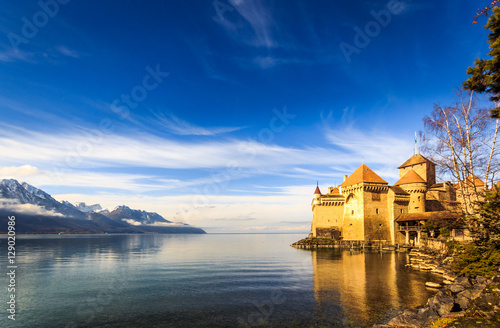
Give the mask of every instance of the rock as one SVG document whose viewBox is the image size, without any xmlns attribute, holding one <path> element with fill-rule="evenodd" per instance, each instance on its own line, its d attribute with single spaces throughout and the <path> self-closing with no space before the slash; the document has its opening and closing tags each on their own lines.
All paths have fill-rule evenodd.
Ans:
<svg viewBox="0 0 500 328">
<path fill-rule="evenodd" d="M 427 324 L 430 320 L 418 315 L 419 314 L 413 313 L 404 313 L 389 321 L 388 325 L 394 327 L 417 328 L 422 328 L 427 326 Z"/>
<path fill-rule="evenodd" d="M 466 289 L 463 285 L 459 284 L 454 284 L 450 286 L 450 290 L 453 294 L 457 294 L 465 290 Z"/>
<path fill-rule="evenodd" d="M 454 281 L 456 280 L 456 277 L 452 276 L 448 274 L 444 274 L 443 277 L 443 278 L 447 280 Z"/>
<path fill-rule="evenodd" d="M 428 300 L 427 305 L 431 312 L 435 313 L 440 316 L 444 316 L 451 312 L 454 306 L 454 300 L 451 292 L 447 291 L 446 292 L 440 291 L 433 297 Z"/>
<path fill-rule="evenodd" d="M 454 284 L 454 282 L 449 280 L 443 280 L 443 284 L 450 285 Z"/>
<path fill-rule="evenodd" d="M 466 310 L 466 315 L 472 317 L 478 316 L 488 320 L 492 320 L 498 322 L 500 319 L 500 314 L 498 310 L 500 305 L 500 291 L 496 285 L 491 285 L 484 289 L 484 290 L 476 299 L 472 301 L 470 307 Z"/>
<path fill-rule="evenodd" d="M 467 277 L 460 277 L 455 280 L 456 283 L 461 285 L 465 288 L 470 288 L 472 285 Z"/>
<path fill-rule="evenodd" d="M 443 286 L 441 284 L 432 282 L 426 282 L 425 285 L 426 287 L 437 288 L 442 288 Z"/>
<path fill-rule="evenodd" d="M 469 306 L 471 302 L 472 301 L 479 297 L 482 291 L 482 290 L 474 288 L 470 288 L 463 291 L 459 293 L 455 296 L 455 303 L 459 305 L 462 310 L 466 310 Z"/>
<path fill-rule="evenodd" d="M 478 276 L 477 278 L 476 276 L 476 282 L 479 284 L 486 284 L 486 283 L 488 279 L 488 278 L 482 276 Z"/>
<path fill-rule="evenodd" d="M 394 328 L 393 326 L 381 324 L 376 324 L 378 325 L 375 325 L 371 328 Z"/>
</svg>

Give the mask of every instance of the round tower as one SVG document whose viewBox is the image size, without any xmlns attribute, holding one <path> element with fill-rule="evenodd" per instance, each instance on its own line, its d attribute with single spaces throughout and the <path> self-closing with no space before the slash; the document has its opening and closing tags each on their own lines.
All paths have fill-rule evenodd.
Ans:
<svg viewBox="0 0 500 328">
<path fill-rule="evenodd" d="M 425 212 L 425 203 L 427 187 L 427 182 L 418 175 L 414 170 L 410 170 L 394 185 L 401 187 L 405 191 L 410 194 L 410 201 L 408 207 L 408 213 L 421 213 Z"/>
<path fill-rule="evenodd" d="M 320 205 L 321 203 L 321 199 L 320 201 L 321 195 L 321 194 L 318 184 L 317 185 L 316 189 L 314 193 L 313 205 Z"/>
</svg>

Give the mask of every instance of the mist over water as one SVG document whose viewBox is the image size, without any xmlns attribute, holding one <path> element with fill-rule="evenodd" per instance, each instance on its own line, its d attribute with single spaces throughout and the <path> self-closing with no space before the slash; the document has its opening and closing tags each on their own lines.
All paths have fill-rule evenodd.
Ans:
<svg viewBox="0 0 500 328">
<path fill-rule="evenodd" d="M 436 281 L 440 277 L 427 273 L 416 272 L 404 267 L 408 260 L 407 254 L 350 251 L 337 249 L 304 250 L 292 248 L 290 244 L 304 236 L 293 234 L 209 234 L 205 235 L 74 235 L 18 236 L 16 247 L 17 268 L 16 309 L 16 321 L 7 320 L 6 306 L 0 317 L 0 327 L 320 327 L 366 327 L 383 322 L 402 309 L 423 304 L 434 293 L 424 287 L 425 281 Z M 0 277 L 0 287 L 6 290 L 8 283 L 6 275 Z M 2 292 L 0 302 L 5 305 L 8 299 L 6 292 Z M 0 258 L 0 267 L 7 268 L 6 256 Z M 1 238 L 2 249 L 6 249 L 6 238 Z"/>
</svg>

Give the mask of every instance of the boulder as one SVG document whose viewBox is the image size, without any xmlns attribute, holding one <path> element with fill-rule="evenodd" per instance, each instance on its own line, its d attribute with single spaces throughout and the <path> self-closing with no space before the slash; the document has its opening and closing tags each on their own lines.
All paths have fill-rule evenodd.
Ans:
<svg viewBox="0 0 500 328">
<path fill-rule="evenodd" d="M 460 277 L 455 280 L 456 283 L 461 285 L 465 288 L 470 288 L 472 285 L 467 277 Z"/>
<path fill-rule="evenodd" d="M 407 313 L 404 313 L 396 317 L 389 321 L 388 325 L 391 326 L 395 327 L 416 328 L 422 328 L 427 326 L 427 324 L 430 320 L 426 319 L 423 317 L 415 313 L 409 313 L 405 311 Z"/>
<path fill-rule="evenodd" d="M 453 294 L 457 294 L 465 290 L 466 289 L 463 285 L 459 284 L 454 284 L 450 286 L 450 290 Z"/>
<path fill-rule="evenodd" d="M 454 306 L 455 301 L 450 291 L 439 291 L 436 295 L 428 300 L 427 305 L 432 313 L 434 313 L 442 317 L 450 313 Z"/>
<path fill-rule="evenodd" d="M 500 312 L 498 311 L 500 308 L 500 289 L 495 285 L 491 285 L 486 288 L 483 291 L 475 300 L 472 300 L 469 308 L 466 312 L 466 315 L 472 317 L 476 317 L 478 316 L 488 320 L 492 320 L 496 322 L 500 321 Z"/>
<path fill-rule="evenodd" d="M 476 282 L 479 284 L 486 284 L 488 280 L 488 278 L 482 276 L 478 276 L 477 278 L 476 276 Z"/>
<path fill-rule="evenodd" d="M 469 306 L 471 302 L 472 301 L 479 297 L 482 291 L 482 289 L 470 288 L 458 293 L 455 297 L 455 303 L 459 305 L 462 310 L 466 310 Z"/>
</svg>

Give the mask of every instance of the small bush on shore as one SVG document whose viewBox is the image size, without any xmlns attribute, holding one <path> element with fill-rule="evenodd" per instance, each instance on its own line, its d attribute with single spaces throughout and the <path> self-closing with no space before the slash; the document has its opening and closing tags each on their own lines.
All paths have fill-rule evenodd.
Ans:
<svg viewBox="0 0 500 328">
<path fill-rule="evenodd" d="M 487 277 L 491 277 L 495 276 L 500 265 L 500 250 L 494 247 L 481 247 L 473 243 L 465 245 L 465 246 L 462 252 L 455 260 L 452 265 L 452 269 L 455 273 L 469 277 L 483 276 Z"/>
<path fill-rule="evenodd" d="M 442 318 L 438 320 L 429 325 L 428 328 L 441 328 L 449 326 L 447 325 L 456 321 L 456 319 L 452 318 Z"/>
</svg>

